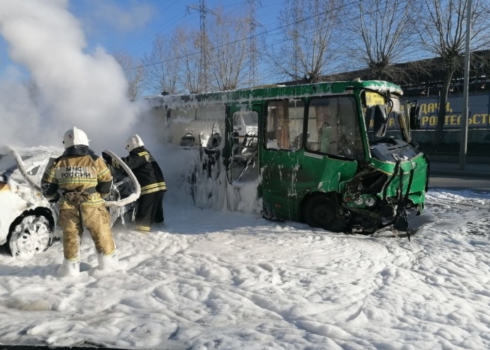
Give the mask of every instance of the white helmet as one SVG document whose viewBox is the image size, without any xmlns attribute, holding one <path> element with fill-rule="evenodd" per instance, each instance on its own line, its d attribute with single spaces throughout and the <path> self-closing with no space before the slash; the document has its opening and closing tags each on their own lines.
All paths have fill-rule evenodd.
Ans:
<svg viewBox="0 0 490 350">
<path fill-rule="evenodd" d="M 73 127 L 65 132 L 63 140 L 63 142 L 65 149 L 72 146 L 81 145 L 89 146 L 89 141 L 87 136 L 85 132 L 80 129 Z"/>
<path fill-rule="evenodd" d="M 130 152 L 136 148 L 144 146 L 144 144 L 142 140 L 139 135 L 135 134 L 134 134 L 127 139 L 126 144 L 126 149 L 129 153 Z"/>
</svg>

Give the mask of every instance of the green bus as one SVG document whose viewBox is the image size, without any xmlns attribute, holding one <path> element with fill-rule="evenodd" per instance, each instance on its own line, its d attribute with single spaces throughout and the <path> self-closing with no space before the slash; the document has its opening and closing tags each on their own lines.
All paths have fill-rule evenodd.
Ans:
<svg viewBox="0 0 490 350">
<path fill-rule="evenodd" d="M 151 98 L 153 105 L 165 111 L 169 142 L 188 151 L 188 157 L 195 160 L 193 169 L 187 178 L 196 205 L 242 210 L 248 205 L 268 219 L 299 221 L 334 232 L 350 232 L 373 233 L 384 227 L 391 226 L 400 231 L 409 231 L 408 212 L 419 214 L 424 209 L 425 195 L 428 189 L 429 160 L 410 139 L 410 124 L 414 125 L 416 116 L 412 104 L 401 101 L 402 91 L 400 87 L 386 81 L 329 82 L 291 86 L 277 85 L 230 91 L 190 95 L 168 95 Z M 387 134 L 387 121 L 394 116 L 397 127 L 391 127 Z"/>
</svg>

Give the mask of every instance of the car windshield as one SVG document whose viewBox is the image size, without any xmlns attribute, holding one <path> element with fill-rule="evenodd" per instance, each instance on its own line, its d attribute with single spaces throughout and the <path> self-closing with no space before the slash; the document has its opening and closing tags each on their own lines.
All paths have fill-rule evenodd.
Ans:
<svg viewBox="0 0 490 350">
<path fill-rule="evenodd" d="M 40 182 L 45 169 L 54 161 L 59 154 L 50 151 L 46 152 L 40 153 L 34 155 L 29 153 L 21 152 L 20 155 L 24 164 L 27 174 L 33 177 L 36 182 Z M 14 155 L 12 154 L 2 155 L 0 159 L 0 173 L 2 177 L 2 181 L 8 181 L 9 178 L 19 183 L 25 183 L 25 178 L 18 169 L 18 166 Z"/>
</svg>

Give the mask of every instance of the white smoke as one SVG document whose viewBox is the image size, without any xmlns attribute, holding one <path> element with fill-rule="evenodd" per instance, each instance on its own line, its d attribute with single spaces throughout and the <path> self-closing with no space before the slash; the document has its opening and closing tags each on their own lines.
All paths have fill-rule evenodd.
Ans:
<svg viewBox="0 0 490 350">
<path fill-rule="evenodd" d="M 93 149 L 98 152 L 108 148 L 117 152 L 122 151 L 126 139 L 132 132 L 139 109 L 126 98 L 127 84 L 123 70 L 113 57 L 107 54 L 101 47 L 92 52 L 83 52 L 86 45 L 84 34 L 80 23 L 67 9 L 68 2 L 64 0 L 0 0 L 0 33 L 8 43 L 9 55 L 13 61 L 28 69 L 37 89 L 38 97 L 35 104 L 26 85 L 9 79 L 0 82 L 0 145 L 8 143 L 23 146 L 53 145 L 61 147 L 63 134 L 68 128 L 75 126 L 85 131 L 88 135 Z"/>
</svg>

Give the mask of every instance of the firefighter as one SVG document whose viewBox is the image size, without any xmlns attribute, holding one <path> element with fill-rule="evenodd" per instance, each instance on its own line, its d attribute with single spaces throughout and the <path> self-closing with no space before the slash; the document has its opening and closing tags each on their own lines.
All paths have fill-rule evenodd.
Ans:
<svg viewBox="0 0 490 350">
<path fill-rule="evenodd" d="M 133 172 L 141 187 L 141 194 L 137 202 L 137 206 L 135 218 L 135 230 L 146 233 L 150 231 L 153 223 L 164 223 L 163 206 L 163 200 L 166 189 L 166 185 L 162 171 L 158 164 L 150 153 L 144 146 L 142 139 L 136 133 L 126 140 L 126 150 L 129 151 L 129 156 L 121 158 Z M 107 162 L 115 167 L 119 167 L 117 161 L 103 151 L 102 156 Z"/>
<path fill-rule="evenodd" d="M 62 276 L 76 276 L 80 271 L 80 245 L 84 226 L 89 230 L 97 251 L 98 269 L 103 270 L 109 270 L 115 268 L 118 264 L 115 245 L 110 225 L 110 216 L 103 199 L 110 191 L 112 184 L 112 176 L 105 162 L 89 148 L 89 141 L 86 134 L 80 129 L 73 127 L 64 134 L 63 142 L 65 149 L 63 155 L 56 159 L 44 175 L 42 183 L 43 194 L 49 199 L 59 200 L 59 224 L 63 231 L 63 243 L 64 261 L 57 273 Z M 59 197 L 59 191 L 63 194 Z"/>
</svg>

